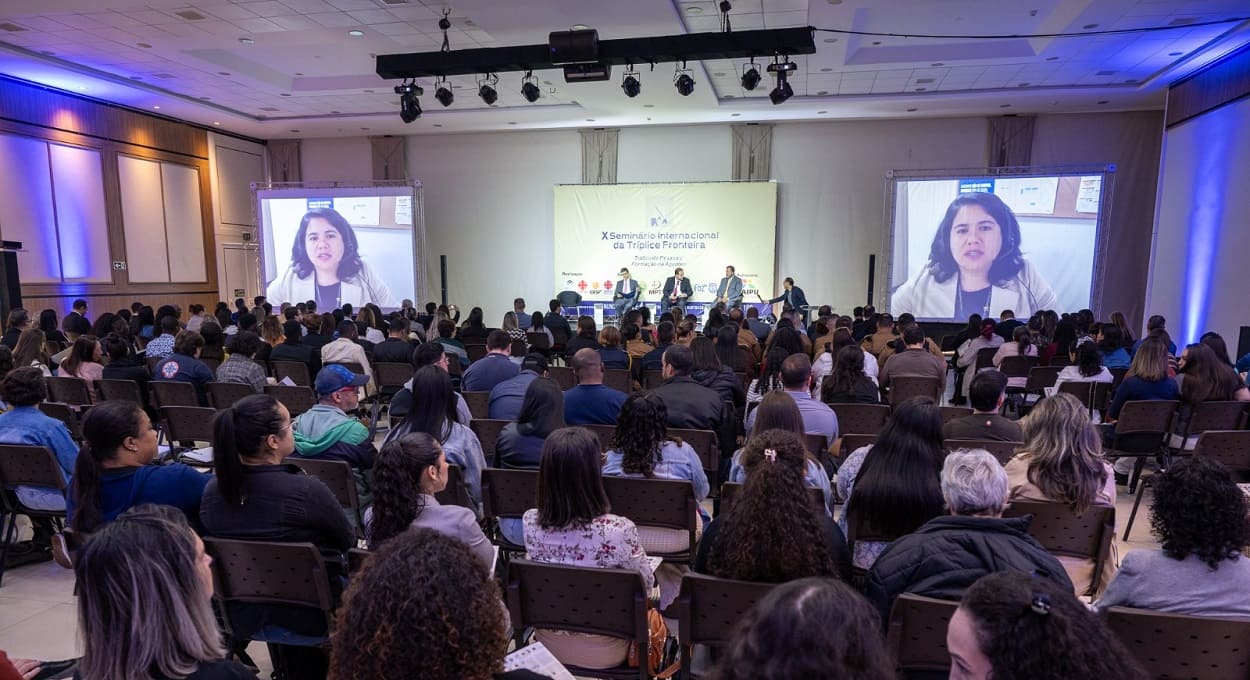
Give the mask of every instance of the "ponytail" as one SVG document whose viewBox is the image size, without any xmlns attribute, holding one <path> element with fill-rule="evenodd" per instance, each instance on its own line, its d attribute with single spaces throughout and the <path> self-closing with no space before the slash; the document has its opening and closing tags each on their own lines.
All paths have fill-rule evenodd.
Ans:
<svg viewBox="0 0 1250 680">
<path fill-rule="evenodd" d="M 263 440 L 270 435 L 279 435 L 282 428 L 282 418 L 279 402 L 270 395 L 259 394 L 243 398 L 229 408 L 219 411 L 213 419 L 213 461 L 217 490 L 230 505 L 241 505 L 244 501 L 243 490 L 245 469 L 243 459 L 260 457 Z"/>
<path fill-rule="evenodd" d="M 84 443 L 77 457 L 71 488 L 76 507 L 74 514 L 69 520 L 73 531 L 83 534 L 90 533 L 103 523 L 101 508 L 102 463 L 116 459 L 116 452 L 123 444 L 126 438 L 140 436 L 142 409 L 138 404 L 126 401 L 105 401 L 94 406 L 85 417 L 82 424 Z"/>
</svg>

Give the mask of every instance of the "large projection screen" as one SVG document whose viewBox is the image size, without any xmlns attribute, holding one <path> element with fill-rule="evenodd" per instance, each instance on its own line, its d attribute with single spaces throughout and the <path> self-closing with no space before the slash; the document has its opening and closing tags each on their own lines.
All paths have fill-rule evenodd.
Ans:
<svg viewBox="0 0 1250 680">
<path fill-rule="evenodd" d="M 256 206 L 261 238 L 261 277 L 270 303 L 317 301 L 319 310 L 329 310 L 348 303 L 358 308 L 369 301 L 386 310 L 398 308 L 403 299 L 422 300 L 417 282 L 423 282 L 418 255 L 424 244 L 419 194 L 412 185 L 393 186 L 343 187 L 308 187 L 256 188 Z M 335 233 L 323 238 L 332 222 Z M 309 226 L 300 229 L 307 217 Z"/>
<path fill-rule="evenodd" d="M 1108 217 L 1113 166 L 1089 168 L 1033 169 L 1012 168 L 997 173 L 984 171 L 938 171 L 915 174 L 896 172 L 889 177 L 890 257 L 888 310 L 894 314 L 911 313 L 920 321 L 966 321 L 971 314 L 997 318 L 1006 309 L 1022 320 L 1046 308 L 1061 313 L 1090 307 L 1100 278 L 1102 227 Z"/>
<path fill-rule="evenodd" d="M 706 183 L 589 185 L 562 185 L 554 188 L 555 290 L 576 290 L 588 301 L 611 301 L 620 268 L 626 267 L 641 287 L 643 303 L 659 303 L 666 278 L 679 266 L 693 285 L 692 303 L 712 303 L 727 266 L 734 266 L 744 285 L 744 302 L 754 302 L 757 290 L 770 298 L 774 289 L 777 189 L 775 182 L 718 182 Z"/>
</svg>

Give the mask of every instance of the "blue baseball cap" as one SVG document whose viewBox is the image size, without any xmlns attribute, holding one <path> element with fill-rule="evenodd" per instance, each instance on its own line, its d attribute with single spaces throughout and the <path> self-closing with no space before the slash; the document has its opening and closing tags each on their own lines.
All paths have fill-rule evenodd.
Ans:
<svg viewBox="0 0 1250 680">
<path fill-rule="evenodd" d="M 318 395 L 326 395 L 350 387 L 359 387 L 368 384 L 369 376 L 362 374 L 356 374 L 342 365 L 336 364 L 324 366 L 317 374 L 314 387 L 315 391 Z"/>
</svg>

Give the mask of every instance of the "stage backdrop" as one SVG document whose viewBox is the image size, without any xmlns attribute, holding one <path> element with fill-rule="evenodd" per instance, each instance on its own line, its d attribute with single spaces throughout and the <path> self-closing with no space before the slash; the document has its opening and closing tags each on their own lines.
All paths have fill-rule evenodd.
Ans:
<svg viewBox="0 0 1250 680">
<path fill-rule="evenodd" d="M 562 185 L 554 187 L 555 290 L 576 290 L 588 301 L 610 301 L 621 267 L 627 267 L 643 291 L 642 302 L 659 303 L 665 279 L 679 266 L 694 288 L 693 302 L 712 302 L 727 265 L 733 265 L 745 286 L 744 302 L 753 302 L 756 289 L 771 298 L 774 285 L 777 184 L 773 182 L 717 182 L 681 184 Z"/>
</svg>

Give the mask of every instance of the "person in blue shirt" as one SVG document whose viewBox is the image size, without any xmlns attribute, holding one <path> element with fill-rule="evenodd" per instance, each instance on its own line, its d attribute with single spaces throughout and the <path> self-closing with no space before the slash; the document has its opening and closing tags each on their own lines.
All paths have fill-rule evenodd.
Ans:
<svg viewBox="0 0 1250 680">
<path fill-rule="evenodd" d="M 214 379 L 213 371 L 198 358 L 205 344 L 204 338 L 199 333 L 191 331 L 182 331 L 177 335 L 172 353 L 157 364 L 153 372 L 153 381 L 177 381 L 190 383 L 194 386 L 200 406 L 207 406 L 206 384 Z"/>
<path fill-rule="evenodd" d="M 158 436 L 148 416 L 137 403 L 119 400 L 103 402 L 93 406 L 83 421 L 83 435 L 86 442 L 79 456 L 67 498 L 67 517 L 74 532 L 86 534 L 113 520 L 129 508 L 148 503 L 175 507 L 184 513 L 192 527 L 199 527 L 199 509 L 203 492 L 211 476 L 183 464 L 151 465 L 158 452 Z"/>
<path fill-rule="evenodd" d="M 1102 365 L 1109 369 L 1128 369 L 1132 359 L 1129 353 L 1123 346 L 1123 335 L 1121 330 L 1113 324 L 1103 324 L 1098 335 L 1098 347 L 1102 354 Z"/>
<path fill-rule="evenodd" d="M 521 411 L 527 390 L 532 382 L 539 377 L 548 377 L 548 363 L 546 357 L 538 353 L 530 353 L 523 360 L 519 374 L 494 386 L 490 391 L 489 402 L 489 419 L 506 420 L 516 420 Z"/>
<path fill-rule="evenodd" d="M 607 452 L 602 474 L 609 476 L 691 481 L 696 499 L 701 502 L 708 496 L 710 486 L 700 458 L 690 444 L 668 436 L 667 408 L 659 397 L 649 392 L 636 392 L 627 397 L 621 408 L 612 442 L 612 448 Z"/>
<path fill-rule="evenodd" d="M 0 396 L 14 408 L 0 416 L 0 443 L 7 444 L 41 446 L 47 447 L 54 455 L 68 483 L 74 469 L 78 448 L 69 431 L 63 423 L 42 413 L 36 406 L 47 397 L 43 373 L 40 369 L 28 366 L 15 369 L 8 374 L 0 388 Z M 19 486 L 14 490 L 21 505 L 32 510 L 56 511 L 65 509 L 65 499 L 61 492 L 50 488 Z"/>
<path fill-rule="evenodd" d="M 518 375 L 520 368 L 510 360 L 512 339 L 506 332 L 500 330 L 490 331 L 486 342 L 487 354 L 464 370 L 461 380 L 462 391 L 490 391 L 498 384 Z"/>
<path fill-rule="evenodd" d="M 578 381 L 577 385 L 564 392 L 564 409 L 566 425 L 607 424 L 615 424 L 622 405 L 627 397 L 624 393 L 603 385 L 604 364 L 597 350 L 589 348 L 583 348 L 574 354 L 571 364 Z"/>
</svg>

